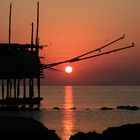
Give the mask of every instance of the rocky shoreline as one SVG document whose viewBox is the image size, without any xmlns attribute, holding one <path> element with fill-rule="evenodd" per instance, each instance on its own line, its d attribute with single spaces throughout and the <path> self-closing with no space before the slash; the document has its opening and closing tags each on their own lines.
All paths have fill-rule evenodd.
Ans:
<svg viewBox="0 0 140 140">
<path fill-rule="evenodd" d="M 135 111 L 140 110 L 140 107 L 136 106 L 128 105 L 119 105 L 121 106 L 116 106 L 116 108 L 107 107 L 105 106 L 98 109 L 101 110 L 115 110 L 113 109 L 122 110 L 128 110 Z M 58 106 L 51 108 L 54 110 L 63 110 L 63 108 L 57 107 Z M 73 107 L 71 108 L 68 109 L 74 110 L 78 108 L 75 107 Z M 90 108 L 85 108 L 85 110 L 90 110 Z"/>
<path fill-rule="evenodd" d="M 61 139 L 55 132 L 55 130 L 50 130 L 47 128 L 41 123 L 31 118 L 21 117 L 20 117 L 1 116 L 0 117 L 0 137 L 7 139 L 29 139 L 29 138 L 33 139 L 37 139 L 56 140 L 61 140 Z M 78 132 L 78 133 L 73 135 L 68 139 L 71 140 L 120 140 L 122 139 L 127 140 L 131 139 L 132 140 L 136 139 L 140 139 L 140 123 L 136 123 L 138 124 L 128 124 L 116 127 L 111 127 L 105 130 L 101 133 L 94 132 L 96 131 L 86 133 L 82 132 Z"/>
<path fill-rule="evenodd" d="M 78 133 L 72 136 L 71 136 L 69 140 L 135 140 L 140 139 L 140 124 L 138 123 L 136 124 L 128 124 L 116 127 L 111 127 L 105 130 L 104 130 L 102 134 L 100 133 L 96 133 L 95 131 L 86 133 L 82 132 L 78 132 Z"/>
<path fill-rule="evenodd" d="M 22 139 L 26 140 L 27 139 L 38 139 L 40 140 L 45 138 L 47 140 L 61 140 L 57 135 L 55 132 L 55 130 L 50 130 L 43 125 L 43 124 L 36 120 L 31 118 L 22 117 L 10 116 L 0 116 L 0 138 L 7 139 L 21 140 Z"/>
</svg>

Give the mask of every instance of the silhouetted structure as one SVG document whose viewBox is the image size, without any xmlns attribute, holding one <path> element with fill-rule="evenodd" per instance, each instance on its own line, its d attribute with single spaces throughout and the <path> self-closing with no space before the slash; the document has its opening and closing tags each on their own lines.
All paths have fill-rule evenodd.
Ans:
<svg viewBox="0 0 140 140">
<path fill-rule="evenodd" d="M 37 104 L 39 109 L 40 102 L 43 98 L 40 97 L 40 79 L 43 75 L 43 71 L 42 66 L 39 55 L 39 49 L 43 47 L 39 46 L 38 38 L 39 18 L 39 1 L 37 4 L 37 20 L 36 39 L 36 43 L 34 46 L 33 41 L 33 24 L 32 22 L 31 40 L 31 44 L 12 44 L 11 41 L 11 22 L 12 8 L 12 4 L 10 4 L 9 23 L 9 42 L 8 44 L 4 43 L 0 43 L 0 66 L 1 66 L 0 70 L 1 90 L 1 95 L 0 104 L 1 109 L 28 109 L 26 108 L 34 109 L 33 105 Z M 38 94 L 35 98 L 34 93 L 34 82 L 36 82 L 38 91 Z M 21 93 L 21 88 L 24 88 L 22 89 L 23 93 Z"/>
<path fill-rule="evenodd" d="M 0 66 L 1 66 L 0 70 L 1 90 L 0 109 L 35 109 L 33 105 L 37 105 L 37 108 L 39 108 L 40 102 L 44 98 L 40 97 L 40 80 L 43 76 L 43 69 L 51 68 L 58 65 L 65 63 L 71 63 L 96 57 L 108 54 L 126 49 L 130 48 L 134 46 L 134 43 L 128 46 L 104 52 L 101 52 L 103 49 L 121 40 L 126 36 L 124 35 L 114 40 L 99 48 L 90 51 L 75 57 L 74 58 L 62 61 L 49 64 L 41 64 L 40 58 L 39 55 L 39 49 L 43 48 L 39 44 L 38 31 L 39 33 L 39 2 L 37 2 L 37 23 L 36 34 L 35 43 L 34 45 L 33 38 L 34 27 L 32 22 L 31 39 L 31 44 L 15 44 L 11 43 L 11 25 L 12 17 L 11 19 L 12 11 L 12 4 L 10 4 L 9 21 L 9 36 L 8 43 L 0 43 Z M 36 83 L 38 92 L 38 96 L 35 96 L 34 91 L 34 83 Z M 95 52 L 98 54 L 93 54 Z"/>
</svg>

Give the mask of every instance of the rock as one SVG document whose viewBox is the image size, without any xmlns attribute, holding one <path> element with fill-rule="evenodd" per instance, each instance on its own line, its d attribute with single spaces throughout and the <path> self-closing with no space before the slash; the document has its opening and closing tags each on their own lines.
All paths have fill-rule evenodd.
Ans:
<svg viewBox="0 0 140 140">
<path fill-rule="evenodd" d="M 94 132 L 96 131 L 86 133 L 80 132 L 79 132 L 76 134 L 72 136 L 71 136 L 69 140 L 139 140 L 140 138 L 140 124 L 125 124 L 127 125 L 123 125 L 118 127 L 111 127 L 107 129 L 101 134 Z"/>
<path fill-rule="evenodd" d="M 123 125 L 119 127 L 115 127 L 109 128 L 103 132 L 103 136 L 105 140 L 131 140 L 129 139 L 134 140 L 139 140 L 140 138 L 140 124 L 126 124 L 128 125 Z"/>
<path fill-rule="evenodd" d="M 60 110 L 60 108 L 58 107 L 53 107 L 54 110 Z"/>
<path fill-rule="evenodd" d="M 100 108 L 100 110 L 112 110 L 112 108 L 107 107 L 104 107 Z"/>
<path fill-rule="evenodd" d="M 140 109 L 140 108 L 136 106 L 131 106 L 129 105 L 125 106 L 121 105 L 123 106 L 117 106 L 117 109 L 122 109 L 131 110 L 135 110 L 133 111 L 138 110 Z"/>
<path fill-rule="evenodd" d="M 102 140 L 102 135 L 97 133 L 94 131 L 95 132 L 82 133 L 84 132 L 79 132 L 73 136 L 71 136 L 69 140 Z"/>
<path fill-rule="evenodd" d="M 90 110 L 90 108 L 85 108 L 85 110 Z"/>
<path fill-rule="evenodd" d="M 73 108 L 69 108 L 72 110 L 76 109 L 76 107 L 71 107 Z"/>
<path fill-rule="evenodd" d="M 78 132 L 77 134 L 70 136 L 69 140 L 84 140 L 86 134 L 82 132 Z"/>
<path fill-rule="evenodd" d="M 56 134 L 54 130 L 48 130 L 43 124 L 38 121 L 31 118 L 22 117 L 6 116 L 0 116 L 0 138 L 9 139 L 15 139 L 13 140 L 22 139 L 37 139 L 37 138 L 41 140 L 41 139 L 54 140 L 60 140 L 60 139 Z"/>
</svg>

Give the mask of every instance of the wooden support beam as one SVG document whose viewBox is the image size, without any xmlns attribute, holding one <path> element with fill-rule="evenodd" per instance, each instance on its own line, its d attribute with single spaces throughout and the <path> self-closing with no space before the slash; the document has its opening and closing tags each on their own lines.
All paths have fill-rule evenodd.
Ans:
<svg viewBox="0 0 140 140">
<path fill-rule="evenodd" d="M 9 98 L 9 79 L 7 79 L 7 98 Z"/>
<path fill-rule="evenodd" d="M 4 99 L 4 80 L 2 78 L 2 99 Z"/>
<path fill-rule="evenodd" d="M 39 40 L 38 36 L 39 32 L 39 2 L 37 2 L 37 21 L 36 34 L 36 51 L 38 55 L 39 53 Z"/>
<path fill-rule="evenodd" d="M 38 97 L 40 97 L 40 77 L 38 77 L 37 80 L 37 85 L 38 93 Z"/>
<path fill-rule="evenodd" d="M 23 98 L 26 98 L 26 79 L 24 77 L 23 82 Z"/>
<path fill-rule="evenodd" d="M 14 77 L 14 98 L 16 98 L 16 90 L 17 92 L 16 87 L 16 79 Z"/>
<path fill-rule="evenodd" d="M 32 22 L 31 35 L 31 51 L 33 51 L 33 44 L 34 32 L 34 23 Z"/>
<path fill-rule="evenodd" d="M 18 79 L 17 84 L 17 98 L 19 98 L 20 92 L 20 79 Z"/>
<path fill-rule="evenodd" d="M 10 3 L 10 7 L 9 18 L 9 44 L 11 44 L 11 23 L 12 11 L 12 3 Z"/>
</svg>

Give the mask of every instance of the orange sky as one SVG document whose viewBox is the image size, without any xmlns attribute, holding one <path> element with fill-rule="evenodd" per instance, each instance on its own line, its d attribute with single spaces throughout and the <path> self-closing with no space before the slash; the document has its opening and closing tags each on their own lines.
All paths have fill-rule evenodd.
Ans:
<svg viewBox="0 0 140 140">
<path fill-rule="evenodd" d="M 124 47 L 131 44 L 133 42 L 135 43 L 135 47 L 124 51 L 112 54 L 113 55 L 104 56 L 67 65 L 72 65 L 74 70 L 72 74 L 67 75 L 64 71 L 60 72 L 57 72 L 49 70 L 44 71 L 46 77 L 43 81 L 44 84 L 57 85 L 105 85 L 109 84 L 114 85 L 131 85 L 140 84 L 140 62 L 139 64 L 140 56 L 140 12 L 139 8 L 140 2 L 139 0 L 119 0 L 115 1 L 111 0 L 104 1 L 106 0 L 39 0 L 40 2 L 40 31 L 39 29 L 40 44 L 47 45 L 49 46 L 43 49 L 42 55 L 47 57 L 42 60 L 45 63 L 50 63 L 67 59 L 91 50 L 101 46 L 110 41 L 117 38 L 123 34 L 126 34 L 126 38 L 118 43 L 109 47 L 109 48 Z M 11 0 L 13 3 L 12 28 L 12 42 L 25 43 L 30 43 L 30 35 L 31 27 L 30 23 L 33 21 L 36 22 L 36 0 Z M 0 0 L 0 42 L 8 42 L 8 18 L 9 6 L 10 0 Z M 67 64 L 66 64 L 55 67 L 62 70 L 63 70 Z"/>
</svg>

